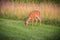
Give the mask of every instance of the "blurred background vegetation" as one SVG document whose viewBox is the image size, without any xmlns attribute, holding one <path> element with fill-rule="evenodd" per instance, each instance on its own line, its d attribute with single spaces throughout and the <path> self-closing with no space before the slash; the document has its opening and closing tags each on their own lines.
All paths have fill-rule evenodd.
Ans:
<svg viewBox="0 0 60 40">
<path fill-rule="evenodd" d="M 41 14 L 41 16 L 43 23 L 48 24 L 58 24 L 60 27 L 60 0 L 0 0 L 0 18 L 13 19 L 15 19 L 24 20 L 32 10 L 39 10 Z"/>
<path fill-rule="evenodd" d="M 0 40 L 59 40 L 60 38 L 60 0 L 0 0 Z M 29 14 L 32 10 L 33 11 L 34 10 L 39 10 L 41 15 L 42 22 L 42 26 L 41 27 L 38 22 L 38 25 L 34 25 L 34 27 L 31 26 L 31 23 L 30 26 L 29 24 L 27 28 L 24 23 L 24 22 L 26 18 Z M 47 24 L 49 25 L 46 25 Z"/>
</svg>

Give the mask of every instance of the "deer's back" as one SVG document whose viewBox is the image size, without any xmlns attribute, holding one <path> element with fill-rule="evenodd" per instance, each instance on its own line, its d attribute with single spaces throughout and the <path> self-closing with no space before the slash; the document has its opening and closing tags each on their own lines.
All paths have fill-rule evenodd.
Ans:
<svg viewBox="0 0 60 40">
<path fill-rule="evenodd" d="M 37 16 L 40 16 L 40 12 L 37 10 L 33 10 L 35 11 L 30 12 L 29 17 L 33 18 Z"/>
</svg>

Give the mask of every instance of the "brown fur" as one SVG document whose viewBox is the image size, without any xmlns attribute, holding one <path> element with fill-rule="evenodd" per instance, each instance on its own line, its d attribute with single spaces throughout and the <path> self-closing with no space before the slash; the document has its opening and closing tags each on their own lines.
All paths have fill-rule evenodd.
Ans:
<svg viewBox="0 0 60 40">
<path fill-rule="evenodd" d="M 30 13 L 28 17 L 25 22 L 26 25 L 28 25 L 29 21 L 32 21 L 32 25 L 33 27 L 33 22 L 35 18 L 37 22 L 37 19 L 41 22 L 40 16 L 40 12 L 37 10 L 35 10 L 31 12 Z M 41 23 L 40 23 L 40 24 L 41 24 Z"/>
</svg>

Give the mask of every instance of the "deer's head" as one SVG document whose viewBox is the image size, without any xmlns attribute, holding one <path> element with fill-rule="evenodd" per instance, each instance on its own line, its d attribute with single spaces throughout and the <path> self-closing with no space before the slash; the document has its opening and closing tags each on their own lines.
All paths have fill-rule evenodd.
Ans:
<svg viewBox="0 0 60 40">
<path fill-rule="evenodd" d="M 31 18 L 26 18 L 25 23 L 26 26 L 28 26 L 30 19 Z"/>
</svg>

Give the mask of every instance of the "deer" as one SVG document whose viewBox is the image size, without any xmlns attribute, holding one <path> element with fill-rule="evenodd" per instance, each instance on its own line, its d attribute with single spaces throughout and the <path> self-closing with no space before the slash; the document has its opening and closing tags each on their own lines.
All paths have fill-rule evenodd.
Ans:
<svg viewBox="0 0 60 40">
<path fill-rule="evenodd" d="M 25 21 L 25 25 L 28 26 L 29 22 L 32 21 L 32 27 L 33 25 L 34 20 L 36 20 L 36 25 L 38 20 L 39 20 L 41 26 L 41 22 L 40 11 L 36 10 L 34 10 L 30 12 L 26 20 Z"/>
</svg>

